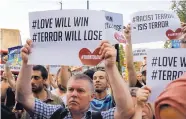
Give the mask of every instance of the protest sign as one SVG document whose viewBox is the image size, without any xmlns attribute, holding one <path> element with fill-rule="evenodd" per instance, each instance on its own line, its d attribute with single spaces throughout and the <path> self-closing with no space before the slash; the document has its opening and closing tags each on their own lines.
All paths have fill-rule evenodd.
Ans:
<svg viewBox="0 0 186 119">
<path fill-rule="evenodd" d="M 185 71 L 186 73 L 186 53 L 185 49 L 178 48 L 180 49 L 160 49 L 148 50 L 147 53 L 147 85 L 152 88 L 152 93 L 149 99 L 149 101 L 153 102 L 157 97 L 170 82 L 176 79 L 181 76 Z"/>
<path fill-rule="evenodd" d="M 122 43 L 126 43 L 126 41 L 123 35 L 123 15 L 118 13 L 108 12 L 109 11 L 104 11 L 105 13 L 105 17 L 106 21 L 105 23 L 106 39 L 114 39 L 118 41 L 116 42 Z M 113 42 L 115 43 L 114 40 Z"/>
<path fill-rule="evenodd" d="M 20 54 L 20 53 L 22 46 L 18 46 L 14 47 L 8 48 L 8 63 L 12 66 L 17 66 L 15 65 L 21 66 L 21 62 L 22 60 Z"/>
<path fill-rule="evenodd" d="M 21 67 L 21 62 L 22 60 L 20 55 L 20 51 L 22 47 L 23 46 L 17 46 L 9 48 L 8 49 L 8 61 L 7 62 L 9 66 L 11 71 L 19 72 Z M 6 64 L 0 64 L 0 70 L 3 71 L 4 69 L 4 65 Z"/>
<path fill-rule="evenodd" d="M 102 60 L 98 54 L 99 50 L 98 46 L 99 46 L 101 40 L 106 39 L 105 25 L 105 11 L 85 10 L 60 10 L 58 11 L 54 11 L 34 12 L 29 14 L 29 18 L 30 34 L 33 41 L 33 45 L 32 52 L 29 56 L 28 64 L 54 65 L 65 65 L 72 66 L 91 65 L 95 65 L 99 64 Z M 112 42 L 114 39 L 107 39 Z"/>
<path fill-rule="evenodd" d="M 134 62 L 141 61 L 143 61 L 145 59 L 143 58 L 147 56 L 146 49 L 135 49 L 134 48 L 133 53 Z"/>
<path fill-rule="evenodd" d="M 171 11 L 151 10 L 153 11 L 143 11 L 134 13 L 131 17 L 131 24 L 132 32 L 131 30 L 132 42 L 133 44 L 142 43 L 153 42 L 160 41 L 173 40 L 178 39 L 181 35 L 181 25 L 180 20 L 175 12 Z"/>
<path fill-rule="evenodd" d="M 62 66 L 58 65 L 50 65 L 49 70 L 50 68 L 50 74 L 57 74 L 57 72 L 60 68 Z"/>
</svg>

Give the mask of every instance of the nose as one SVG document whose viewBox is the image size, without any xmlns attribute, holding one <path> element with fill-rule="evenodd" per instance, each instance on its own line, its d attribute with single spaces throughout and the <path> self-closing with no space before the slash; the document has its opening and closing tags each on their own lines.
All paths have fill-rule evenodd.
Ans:
<svg viewBox="0 0 186 119">
<path fill-rule="evenodd" d="M 72 93 L 73 98 L 74 97 L 77 97 L 78 93 L 75 89 Z"/>
</svg>

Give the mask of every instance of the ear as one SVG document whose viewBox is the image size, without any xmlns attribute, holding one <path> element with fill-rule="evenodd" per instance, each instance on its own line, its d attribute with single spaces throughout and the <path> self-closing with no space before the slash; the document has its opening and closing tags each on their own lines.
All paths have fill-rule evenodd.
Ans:
<svg viewBox="0 0 186 119">
<path fill-rule="evenodd" d="M 90 103 L 95 97 L 95 93 L 92 93 L 90 97 Z"/>
</svg>

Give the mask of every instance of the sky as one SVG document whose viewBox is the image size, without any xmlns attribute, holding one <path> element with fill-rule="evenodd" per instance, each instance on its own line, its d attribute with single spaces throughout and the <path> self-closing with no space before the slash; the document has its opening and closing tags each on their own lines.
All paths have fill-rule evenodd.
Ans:
<svg viewBox="0 0 186 119">
<path fill-rule="evenodd" d="M 61 0 L 0 0 L 0 28 L 20 29 L 22 41 L 23 45 L 25 43 L 26 39 L 30 37 L 29 32 L 29 21 L 28 16 L 29 12 L 37 11 L 54 10 L 59 10 L 61 6 L 59 2 L 61 1 Z M 130 21 L 130 15 L 135 12 L 139 11 L 152 10 L 170 10 L 171 4 L 170 0 L 119 0 L 89 0 L 90 6 L 90 10 L 106 10 L 112 12 L 120 13 L 123 14 L 123 19 L 124 24 L 128 24 Z M 86 0 L 62 0 L 63 6 L 62 4 L 62 9 L 86 9 Z M 145 44 L 136 45 L 133 47 L 137 48 L 141 47 L 142 48 L 153 48 L 162 47 L 162 42 L 158 42 L 157 45 L 153 45 Z"/>
</svg>

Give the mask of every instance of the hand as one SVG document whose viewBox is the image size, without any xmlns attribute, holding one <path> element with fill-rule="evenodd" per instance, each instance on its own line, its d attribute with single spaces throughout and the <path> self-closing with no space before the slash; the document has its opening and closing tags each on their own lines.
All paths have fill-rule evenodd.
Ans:
<svg viewBox="0 0 186 119">
<path fill-rule="evenodd" d="M 27 64 L 28 60 L 28 56 L 31 52 L 32 40 L 27 40 L 25 46 L 24 44 L 24 48 L 23 46 L 21 50 L 21 55 L 23 63 Z"/>
<path fill-rule="evenodd" d="M 124 31 L 124 35 L 127 41 L 127 42 L 131 42 L 131 28 L 130 24 L 128 24 Z"/>
<path fill-rule="evenodd" d="M 7 63 L 8 59 L 8 55 L 7 55 L 3 57 L 3 62 L 6 63 Z"/>
<path fill-rule="evenodd" d="M 136 93 L 137 103 L 137 104 L 142 106 L 146 103 L 151 92 L 151 89 L 149 87 L 145 86 L 143 87 L 138 89 Z"/>
<path fill-rule="evenodd" d="M 115 65 L 116 65 L 116 49 L 113 47 L 115 46 L 113 46 L 107 41 L 102 41 L 100 45 L 100 50 L 99 54 L 101 55 L 101 58 L 105 60 L 105 66 L 107 67 L 111 67 Z"/>
</svg>

